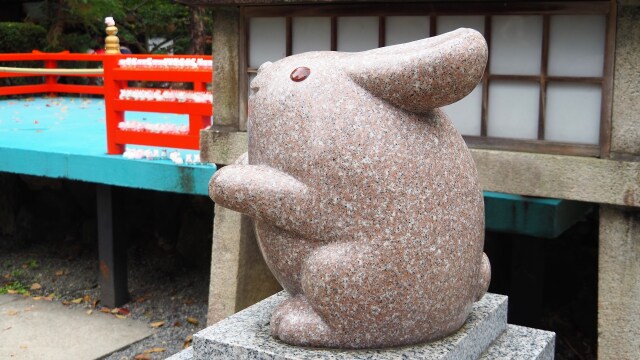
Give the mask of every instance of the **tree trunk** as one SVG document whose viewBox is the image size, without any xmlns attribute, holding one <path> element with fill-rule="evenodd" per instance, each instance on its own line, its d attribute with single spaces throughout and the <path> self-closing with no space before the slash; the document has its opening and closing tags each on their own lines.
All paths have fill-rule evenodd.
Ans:
<svg viewBox="0 0 640 360">
<path fill-rule="evenodd" d="M 205 24 L 205 10 L 203 7 L 191 6 L 189 7 L 190 19 L 190 34 L 191 40 L 190 45 L 187 51 L 188 54 L 204 54 L 206 45 L 205 43 L 206 39 Z"/>
<path fill-rule="evenodd" d="M 47 41 L 49 49 L 58 49 L 60 46 L 60 40 L 63 33 L 67 17 L 65 11 L 66 5 L 67 5 L 65 0 L 58 0 L 55 5 L 55 14 L 53 22 L 47 34 Z"/>
</svg>

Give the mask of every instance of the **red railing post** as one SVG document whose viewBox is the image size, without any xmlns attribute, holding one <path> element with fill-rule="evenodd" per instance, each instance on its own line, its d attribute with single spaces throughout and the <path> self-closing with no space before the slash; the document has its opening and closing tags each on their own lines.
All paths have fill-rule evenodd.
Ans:
<svg viewBox="0 0 640 360">
<path fill-rule="evenodd" d="M 45 88 L 51 97 L 55 96 L 56 94 L 54 90 L 55 85 L 57 84 L 57 80 L 58 76 L 56 75 L 45 75 Z M 55 60 L 45 60 L 44 63 L 44 67 L 47 69 L 56 69 L 57 67 L 57 61 Z"/>
<path fill-rule="evenodd" d="M 124 120 L 124 111 L 116 111 L 114 108 L 114 101 L 119 98 L 120 91 L 122 87 L 121 81 L 114 80 L 113 71 L 118 65 L 118 59 L 121 57 L 117 55 L 109 55 L 104 57 L 103 63 L 104 77 L 104 94 L 106 121 L 107 145 L 107 154 L 120 154 L 124 153 L 125 148 L 124 144 L 117 143 L 118 124 Z"/>
</svg>

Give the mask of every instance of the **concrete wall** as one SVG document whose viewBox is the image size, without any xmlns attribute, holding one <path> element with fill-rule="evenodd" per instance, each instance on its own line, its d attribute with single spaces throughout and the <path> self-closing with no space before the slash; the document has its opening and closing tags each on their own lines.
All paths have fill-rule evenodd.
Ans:
<svg viewBox="0 0 640 360">
<path fill-rule="evenodd" d="M 603 359 L 637 359 L 640 354 L 640 213 L 636 198 L 632 207 L 601 206 L 600 213 L 598 299 L 598 358 Z M 633 161 L 636 165 L 640 164 L 640 0 L 622 0 L 618 7 L 618 15 L 612 121 L 612 158 L 622 158 Z M 637 190 L 633 196 L 638 197 Z"/>
</svg>

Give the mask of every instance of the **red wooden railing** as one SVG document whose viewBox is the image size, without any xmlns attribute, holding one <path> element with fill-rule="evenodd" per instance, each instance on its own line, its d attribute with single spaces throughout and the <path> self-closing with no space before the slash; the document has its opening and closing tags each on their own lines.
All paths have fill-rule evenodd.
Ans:
<svg viewBox="0 0 640 360">
<path fill-rule="evenodd" d="M 0 87 L 0 96 L 43 93 L 47 94 L 66 93 L 89 94 L 102 95 L 104 92 L 103 87 L 99 85 L 83 85 L 59 84 L 57 80 L 59 76 L 84 77 L 102 77 L 103 75 L 99 73 L 95 74 L 77 73 L 72 72 L 63 74 L 44 74 L 44 71 L 39 73 L 19 73 L 3 71 L 0 70 L 0 78 L 33 77 L 44 77 L 44 81 L 41 84 L 4 86 Z M 7 66 L 1 63 L 12 62 L 33 62 L 33 68 L 38 68 L 42 67 L 36 62 L 43 62 L 46 69 L 57 69 L 60 61 L 102 62 L 105 55 L 89 54 L 82 54 L 70 53 L 66 51 L 58 53 L 45 53 L 37 51 L 30 53 L 22 53 L 0 54 L 0 66 Z"/>
<path fill-rule="evenodd" d="M 106 55 L 104 59 L 105 78 L 105 103 L 107 127 L 108 154 L 117 154 L 124 153 L 124 144 L 134 144 L 154 146 L 162 146 L 192 149 L 199 149 L 199 131 L 210 125 L 214 107 L 209 103 L 182 102 L 170 101 L 145 101 L 120 99 L 120 90 L 128 88 L 128 81 L 188 82 L 193 84 L 193 91 L 206 91 L 206 83 L 212 83 L 212 70 L 185 70 L 145 68 L 123 68 L 118 65 L 119 59 L 130 58 L 148 58 L 148 55 Z M 189 130 L 187 134 L 162 134 L 143 131 L 134 131 L 118 129 L 118 124 L 124 120 L 125 111 L 140 111 L 185 114 L 189 114 Z M 151 57 L 157 59 L 180 58 L 185 56 L 178 56 L 156 55 Z M 198 56 L 198 58 L 209 60 L 212 57 Z"/>
<path fill-rule="evenodd" d="M 44 53 L 35 51 L 31 53 L 19 54 L 0 54 L 0 64 L 15 61 L 44 62 L 44 69 L 37 66 L 27 74 L 0 70 L 0 78 L 17 77 L 43 77 L 44 81 L 39 84 L 6 86 L 0 87 L 0 95 L 72 93 L 103 95 L 105 100 L 107 145 L 107 154 L 122 154 L 126 144 L 133 144 L 153 146 L 161 146 L 199 150 L 199 131 L 211 124 L 213 108 L 211 103 L 121 99 L 120 91 L 129 88 L 128 83 L 134 81 L 146 81 L 191 83 L 194 92 L 206 91 L 206 84 L 212 82 L 212 69 L 167 69 L 120 67 L 119 61 L 126 58 L 151 59 L 180 59 L 186 57 L 178 55 L 119 55 L 56 53 Z M 119 124 L 124 121 L 126 111 L 138 111 L 183 114 L 189 114 L 188 132 L 184 134 L 164 134 L 147 131 L 135 131 L 119 129 Z M 104 77 L 104 85 L 75 85 L 58 83 L 58 76 Z M 104 70 L 92 69 L 83 70 L 75 69 L 68 72 L 58 67 L 60 61 L 75 61 L 102 62 Z M 191 56 L 206 60 L 211 60 L 210 56 Z M 87 71 L 95 72 L 87 75 Z"/>
</svg>

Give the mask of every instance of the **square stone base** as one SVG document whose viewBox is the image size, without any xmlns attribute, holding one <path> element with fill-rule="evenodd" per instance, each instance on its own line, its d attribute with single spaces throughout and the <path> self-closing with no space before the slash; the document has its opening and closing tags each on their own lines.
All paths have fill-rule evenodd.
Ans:
<svg viewBox="0 0 640 360">
<path fill-rule="evenodd" d="M 354 350 L 305 348 L 288 345 L 271 337 L 269 325 L 272 311 L 276 305 L 289 297 L 285 292 L 281 292 L 257 304 L 195 334 L 192 348 L 172 356 L 170 360 L 205 359 L 377 359 L 516 359 L 553 359 L 555 333 L 509 325 L 507 325 L 507 297 L 488 293 L 479 301 L 474 304 L 472 312 L 463 327 L 455 333 L 443 339 L 431 343 L 388 349 Z"/>
</svg>

